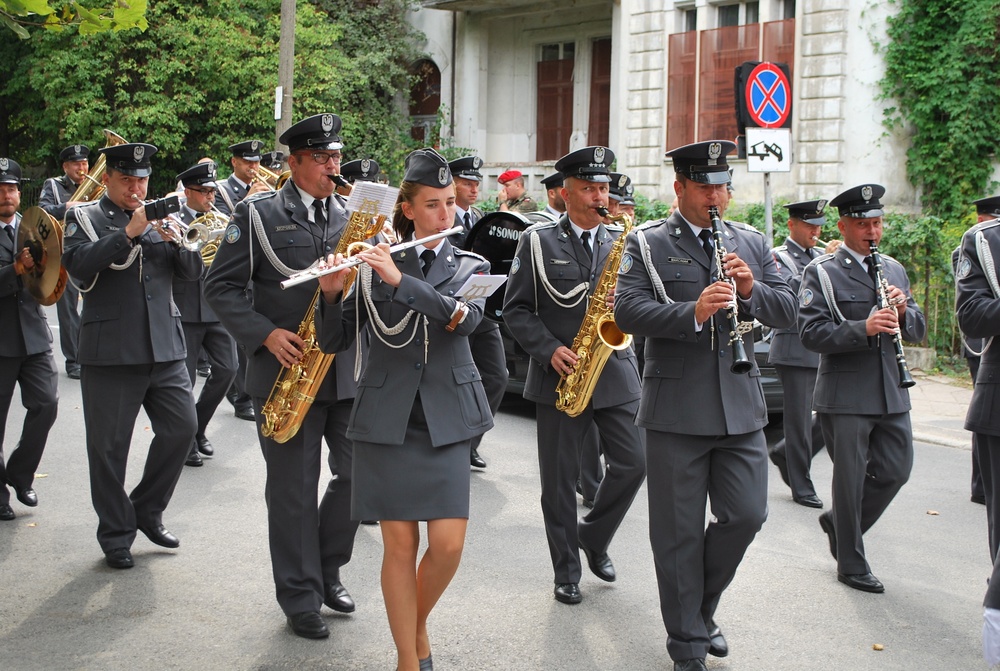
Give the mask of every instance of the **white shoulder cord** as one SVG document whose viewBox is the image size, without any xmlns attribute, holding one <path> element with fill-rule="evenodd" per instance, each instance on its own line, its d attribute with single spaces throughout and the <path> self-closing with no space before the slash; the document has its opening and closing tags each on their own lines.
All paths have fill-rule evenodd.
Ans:
<svg viewBox="0 0 1000 671">
<path fill-rule="evenodd" d="M 142 251 L 140 243 L 132 247 L 132 248 L 126 261 L 122 264 L 110 264 L 110 269 L 120 271 L 128 269 L 134 262 L 137 256 L 139 259 L 139 275 L 142 276 L 142 259 L 141 255 Z M 79 207 L 76 212 L 78 221 L 80 227 L 91 241 L 95 242 L 99 239 L 93 227 L 88 214 Z M 93 289 L 100 275 L 99 271 L 89 286 L 85 288 L 76 284 L 70 276 L 70 282 L 82 293 L 88 293 Z"/>
<path fill-rule="evenodd" d="M 55 178 L 51 178 L 47 181 L 51 183 L 53 196 L 57 205 L 62 204 L 59 188 Z"/>
<path fill-rule="evenodd" d="M 845 317 L 839 309 L 839 307 L 835 299 L 834 292 L 831 281 L 827 272 L 821 264 L 816 264 L 818 277 L 819 277 L 823 293 L 834 317 L 835 323 L 839 324 L 845 321 Z"/>
<path fill-rule="evenodd" d="M 671 304 L 675 301 L 666 294 L 665 288 L 659 275 L 652 267 L 653 263 L 649 246 L 643 231 L 637 230 L 635 231 L 647 272 L 657 298 L 663 304 Z"/>
<path fill-rule="evenodd" d="M 537 280 L 540 280 L 550 298 L 559 306 L 567 309 L 575 307 L 586 297 L 589 284 L 584 281 L 565 294 L 558 292 L 548 279 L 544 271 L 544 259 L 538 234 L 533 231 L 530 235 L 530 240 L 535 279 L 536 309 L 537 313 Z M 577 295 L 576 300 L 571 303 L 567 302 Z"/>
<path fill-rule="evenodd" d="M 404 332 L 416 311 L 410 309 L 403 318 L 395 325 L 391 327 L 385 324 L 378 313 L 371 296 L 373 272 L 372 268 L 366 264 L 360 264 L 357 281 L 360 285 L 360 292 L 364 299 L 370 318 L 376 327 L 370 330 L 389 348 L 400 349 L 409 345 L 415 338 L 422 320 L 424 335 L 424 363 L 427 364 L 428 352 L 428 318 L 422 315 L 417 321 L 410 336 L 405 342 L 398 344 L 393 344 L 387 341 L 384 336 L 394 336 Z M 360 326 L 357 326 L 356 339 L 358 343 L 358 354 L 356 358 L 355 375 L 355 382 L 359 378 L 361 358 L 360 353 Z M 356 324 L 360 325 L 360 320 L 356 318 Z M 358 309 L 356 300 L 356 310 Z"/>
<path fill-rule="evenodd" d="M 996 269 L 991 249 L 981 230 L 976 232 L 975 238 L 977 254 L 985 276 L 995 298 L 1000 298 L 1000 285 L 997 278 Z M 966 349 L 975 356 L 982 356 L 990 347 L 993 341 L 993 336 L 988 337 L 981 351 L 977 352 L 970 347 L 963 333 L 963 339 Z"/>
<path fill-rule="evenodd" d="M 287 266 L 280 261 L 272 248 L 265 232 L 261 218 L 258 212 L 251 202 L 248 205 L 250 219 L 252 226 L 256 230 L 263 252 L 276 271 L 288 277 L 297 272 L 302 272 L 293 269 Z M 318 264 L 318 260 L 309 266 L 302 270 L 308 270 Z"/>
</svg>

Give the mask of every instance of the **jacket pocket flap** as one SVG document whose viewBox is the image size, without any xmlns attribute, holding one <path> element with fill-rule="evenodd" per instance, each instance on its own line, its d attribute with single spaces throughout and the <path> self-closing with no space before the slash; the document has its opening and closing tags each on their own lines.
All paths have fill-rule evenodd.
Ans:
<svg viewBox="0 0 1000 671">
<path fill-rule="evenodd" d="M 453 367 L 453 375 L 456 383 L 461 384 L 465 384 L 480 380 L 481 380 L 480 372 L 474 363 L 464 364 Z"/>
<path fill-rule="evenodd" d="M 86 311 L 82 317 L 82 323 L 88 323 L 119 319 L 120 315 L 120 305 L 116 304 L 112 304 L 99 307 Z"/>
<path fill-rule="evenodd" d="M 650 378 L 667 378 L 676 379 L 682 377 L 684 360 L 681 358 L 647 358 L 645 363 L 643 375 Z"/>
<path fill-rule="evenodd" d="M 383 387 L 387 374 L 387 370 L 376 370 L 374 371 L 367 371 L 364 375 L 363 374 L 358 382 L 358 387 Z"/>
</svg>

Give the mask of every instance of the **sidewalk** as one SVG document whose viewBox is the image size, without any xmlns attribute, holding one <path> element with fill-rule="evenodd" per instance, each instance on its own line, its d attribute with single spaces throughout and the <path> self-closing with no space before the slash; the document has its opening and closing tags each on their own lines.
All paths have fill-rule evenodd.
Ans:
<svg viewBox="0 0 1000 671">
<path fill-rule="evenodd" d="M 917 384 L 909 390 L 912 405 L 911 416 L 914 441 L 971 450 L 971 433 L 963 428 L 968 407 L 972 397 L 972 389 L 960 386 L 945 376 L 927 374 L 918 370 L 912 372 Z"/>
</svg>

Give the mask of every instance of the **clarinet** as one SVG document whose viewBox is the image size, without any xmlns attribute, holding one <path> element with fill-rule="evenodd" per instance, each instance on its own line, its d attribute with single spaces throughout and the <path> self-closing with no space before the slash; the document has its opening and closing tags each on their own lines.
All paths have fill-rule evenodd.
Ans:
<svg viewBox="0 0 1000 671">
<path fill-rule="evenodd" d="M 883 267 L 881 257 L 878 251 L 877 245 L 873 239 L 870 243 L 870 260 L 874 269 L 878 309 L 892 307 L 889 297 L 888 284 L 883 274 Z M 898 325 L 891 337 L 894 347 L 899 379 L 899 387 L 906 388 L 914 386 L 915 382 L 908 369 L 903 347 L 900 329 Z"/>
<path fill-rule="evenodd" d="M 737 374 L 746 374 L 752 369 L 753 365 L 746 352 L 742 335 L 752 328 L 752 323 L 748 323 L 748 327 L 742 326 L 738 319 L 738 311 L 735 281 L 725 275 L 723 260 L 727 252 L 724 246 L 724 241 L 721 226 L 721 221 L 717 207 L 713 206 L 709 208 L 715 252 L 715 268 L 718 279 L 729 284 L 733 291 L 733 300 L 727 308 L 726 312 L 729 323 L 730 333 L 729 344 L 732 349 L 732 363 L 730 367 L 731 372 Z"/>
</svg>

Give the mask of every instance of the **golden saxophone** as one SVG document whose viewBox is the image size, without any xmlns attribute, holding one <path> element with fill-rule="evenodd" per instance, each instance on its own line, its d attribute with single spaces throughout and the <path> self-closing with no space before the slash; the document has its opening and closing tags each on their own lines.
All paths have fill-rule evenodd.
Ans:
<svg viewBox="0 0 1000 671">
<path fill-rule="evenodd" d="M 607 299 L 615 286 L 627 236 L 633 224 L 631 217 L 624 213 L 609 218 L 606 210 L 600 207 L 599 212 L 611 221 L 621 222 L 624 231 L 613 243 L 600 278 L 590 299 L 585 317 L 571 347 L 579 359 L 573 371 L 561 378 L 556 388 L 556 408 L 572 417 L 580 415 L 586 408 L 590 401 L 602 370 L 613 351 L 626 349 L 632 343 L 632 336 L 622 332 L 615 323 L 612 310 L 607 306 Z"/>
<path fill-rule="evenodd" d="M 334 359 L 334 354 L 323 353 L 318 344 L 314 319 L 316 304 L 321 294 L 318 286 L 296 334 L 304 341 L 302 358 L 291 367 L 282 369 L 277 378 L 271 393 L 261 410 L 262 422 L 260 430 L 262 435 L 279 443 L 285 443 L 296 435 Z M 347 255 L 350 246 L 373 237 L 382 229 L 386 216 L 378 213 L 378 202 L 365 201 L 363 205 L 352 213 L 334 253 Z"/>
</svg>

